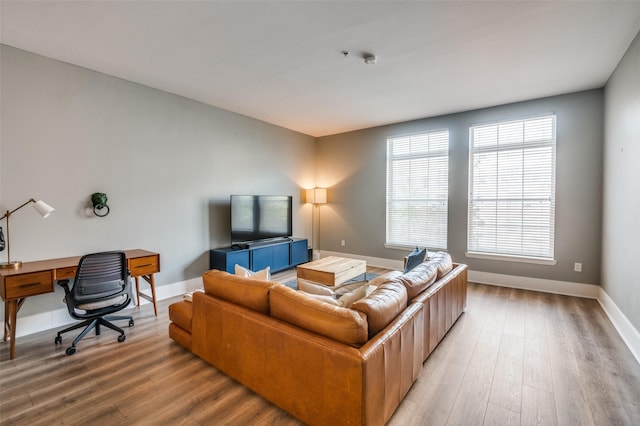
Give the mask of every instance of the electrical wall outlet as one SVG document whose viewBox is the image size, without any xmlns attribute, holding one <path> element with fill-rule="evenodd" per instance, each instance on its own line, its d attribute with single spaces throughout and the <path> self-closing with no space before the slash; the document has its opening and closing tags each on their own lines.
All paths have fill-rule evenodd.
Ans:
<svg viewBox="0 0 640 426">
<path fill-rule="evenodd" d="M 574 264 L 574 271 L 577 272 L 582 272 L 582 263 L 576 262 Z"/>
<path fill-rule="evenodd" d="M 341 240 L 341 246 L 343 246 L 343 248 L 346 244 L 345 240 Z"/>
</svg>

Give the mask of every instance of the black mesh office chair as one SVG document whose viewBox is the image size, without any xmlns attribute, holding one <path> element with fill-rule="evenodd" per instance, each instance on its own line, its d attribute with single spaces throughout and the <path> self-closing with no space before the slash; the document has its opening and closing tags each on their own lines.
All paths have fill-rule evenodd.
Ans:
<svg viewBox="0 0 640 426">
<path fill-rule="evenodd" d="M 57 283 L 65 289 L 65 300 L 69 313 L 73 318 L 84 321 L 67 328 L 57 333 L 55 344 L 62 343 L 61 334 L 80 328 L 85 327 L 81 334 L 77 336 L 70 347 L 66 349 L 66 354 L 71 355 L 75 353 L 77 343 L 94 328 L 96 336 L 100 334 L 100 327 L 103 326 L 119 332 L 118 341 L 123 342 L 126 337 L 123 330 L 110 322 L 110 320 L 129 320 L 129 327 L 133 326 L 134 322 L 132 316 L 113 316 L 109 315 L 125 308 L 132 301 L 129 272 L 127 266 L 125 253 L 120 251 L 104 252 L 85 255 L 80 259 L 72 288 L 70 289 L 68 280 L 62 280 Z"/>
</svg>

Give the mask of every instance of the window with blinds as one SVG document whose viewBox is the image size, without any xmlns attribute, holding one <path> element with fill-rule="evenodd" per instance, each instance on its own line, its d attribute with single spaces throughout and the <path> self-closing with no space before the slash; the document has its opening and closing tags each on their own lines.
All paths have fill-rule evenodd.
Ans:
<svg viewBox="0 0 640 426">
<path fill-rule="evenodd" d="M 470 127 L 470 156 L 468 222 L 468 254 L 515 256 L 550 261 L 554 258 L 555 171 L 556 133 L 556 115 L 545 115 L 529 119 L 495 123 Z"/>
<path fill-rule="evenodd" d="M 427 133 L 387 138 L 387 184 L 386 207 L 386 246 L 419 246 L 431 249 L 447 249 L 448 199 L 448 170 L 449 136 L 448 130 L 440 130 Z"/>
</svg>

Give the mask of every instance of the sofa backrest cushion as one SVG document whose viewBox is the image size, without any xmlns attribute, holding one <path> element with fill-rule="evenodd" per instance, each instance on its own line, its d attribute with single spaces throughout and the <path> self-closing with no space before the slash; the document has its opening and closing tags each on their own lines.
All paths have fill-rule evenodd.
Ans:
<svg viewBox="0 0 640 426">
<path fill-rule="evenodd" d="M 203 273 L 203 283 L 205 292 L 211 295 L 219 298 L 245 307 L 254 311 L 267 315 L 269 314 L 269 289 L 274 286 L 282 284 L 272 282 L 242 277 L 230 274 L 225 271 L 213 270 Z"/>
<path fill-rule="evenodd" d="M 374 278 L 368 282 L 368 285 L 376 287 L 385 282 L 390 281 L 402 275 L 404 273 L 401 271 L 396 270 L 393 270 L 386 272 Z"/>
<path fill-rule="evenodd" d="M 443 251 L 439 251 L 434 254 L 430 256 L 429 261 L 436 262 L 438 273 L 437 279 L 441 278 L 448 273 L 453 269 L 453 264 L 452 259 L 449 253 Z"/>
<path fill-rule="evenodd" d="M 365 314 L 367 318 L 369 339 L 383 329 L 406 308 L 408 303 L 407 292 L 403 284 L 397 281 L 388 281 L 378 286 L 372 293 L 352 304 L 351 309 Z"/>
<path fill-rule="evenodd" d="M 438 270 L 437 263 L 431 260 L 422 263 L 406 273 L 399 276 L 395 279 L 403 284 L 407 291 L 408 300 L 413 300 L 418 295 L 427 289 L 431 285 L 437 280 Z"/>
<path fill-rule="evenodd" d="M 316 300 L 302 292 L 299 292 L 285 286 L 281 285 L 272 288 L 269 294 L 271 312 L 271 316 L 299 327 L 327 337 L 350 346 L 359 347 L 367 341 L 367 318 L 362 313 Z"/>
</svg>

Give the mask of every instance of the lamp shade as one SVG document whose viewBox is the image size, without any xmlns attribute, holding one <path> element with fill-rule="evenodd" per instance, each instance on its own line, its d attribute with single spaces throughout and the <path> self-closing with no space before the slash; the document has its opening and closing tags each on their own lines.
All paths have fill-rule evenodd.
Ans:
<svg viewBox="0 0 640 426">
<path fill-rule="evenodd" d="M 6 222 L 7 236 L 6 240 L 7 256 L 7 262 L 0 263 L 0 269 L 16 269 L 23 265 L 21 261 L 11 261 L 10 238 L 10 216 L 30 203 L 34 203 L 35 210 L 44 218 L 48 217 L 55 209 L 41 200 L 37 201 L 32 198 L 27 201 L 15 209 L 11 210 L 12 211 L 7 210 L 5 215 L 3 215 L 0 219 L 1 220 L 6 218 Z"/>
<path fill-rule="evenodd" d="M 327 203 L 327 188 L 313 188 L 306 190 L 306 199 L 308 203 L 319 204 L 323 204 Z"/>
<path fill-rule="evenodd" d="M 43 218 L 47 218 L 55 209 L 51 206 L 41 200 L 35 202 L 33 206 Z"/>
</svg>

